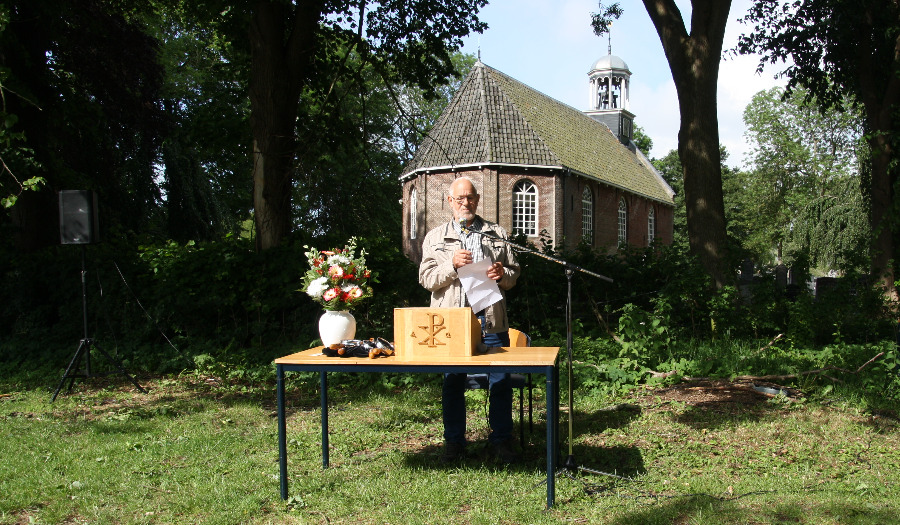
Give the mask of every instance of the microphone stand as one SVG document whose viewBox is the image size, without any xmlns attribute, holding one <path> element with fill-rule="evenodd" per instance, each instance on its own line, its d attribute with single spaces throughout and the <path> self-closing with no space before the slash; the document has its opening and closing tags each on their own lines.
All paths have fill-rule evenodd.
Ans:
<svg viewBox="0 0 900 525">
<path fill-rule="evenodd" d="M 517 252 L 533 254 L 563 266 L 567 280 L 566 326 L 567 336 L 566 348 L 568 388 L 568 454 L 562 468 L 568 472 L 583 471 L 590 473 L 624 479 L 620 476 L 592 469 L 578 465 L 574 457 L 572 440 L 573 436 L 574 405 L 573 388 L 573 334 L 572 281 L 573 276 L 577 271 L 607 282 L 612 283 L 613 279 L 586 269 L 569 262 L 540 252 L 534 249 L 520 245 L 502 237 L 486 232 L 471 230 L 465 226 L 465 221 L 461 220 L 458 224 L 465 233 L 476 233 L 505 243 Z"/>
</svg>

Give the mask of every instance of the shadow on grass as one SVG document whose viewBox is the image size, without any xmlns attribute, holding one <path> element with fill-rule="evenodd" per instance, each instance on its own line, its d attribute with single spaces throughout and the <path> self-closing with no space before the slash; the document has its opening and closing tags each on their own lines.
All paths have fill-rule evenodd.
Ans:
<svg viewBox="0 0 900 525">
<path fill-rule="evenodd" d="M 671 496 L 659 503 L 659 499 L 651 498 L 652 505 L 620 515 L 610 523 L 619 525 L 648 524 L 692 523 L 696 520 L 707 522 L 732 523 L 810 523 L 819 521 L 852 524 L 879 524 L 896 523 L 897 518 L 896 509 L 887 505 L 879 509 L 867 504 L 855 504 L 837 500 L 829 504 L 817 504 L 806 501 L 798 501 L 794 492 L 788 499 L 785 494 L 769 493 L 765 496 L 776 500 L 748 502 L 747 498 L 758 497 L 758 493 L 748 495 L 722 498 L 706 494 L 690 494 Z"/>
<path fill-rule="evenodd" d="M 575 409 L 572 424 L 575 437 L 587 434 L 598 434 L 608 429 L 614 429 L 625 428 L 633 421 L 639 418 L 642 413 L 641 407 L 631 404 L 621 403 L 590 412 L 581 412 Z M 561 425 L 567 425 L 563 409 L 561 413 Z M 562 433 L 568 429 L 560 428 Z"/>
</svg>

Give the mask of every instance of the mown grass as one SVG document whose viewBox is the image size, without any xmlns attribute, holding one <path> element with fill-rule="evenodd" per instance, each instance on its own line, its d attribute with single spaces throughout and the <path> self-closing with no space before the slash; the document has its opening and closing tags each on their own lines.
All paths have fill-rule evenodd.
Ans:
<svg viewBox="0 0 900 525">
<path fill-rule="evenodd" d="M 617 397 L 577 396 L 572 451 L 578 464 L 628 479 L 582 472 L 559 472 L 555 509 L 545 510 L 545 424 L 542 391 L 535 390 L 535 430 L 527 435 L 523 464 L 505 468 L 482 458 L 477 450 L 487 434 L 483 392 L 469 392 L 471 456 L 457 466 L 440 464 L 441 429 L 438 378 L 404 387 L 400 377 L 392 388 L 351 375 L 333 375 L 331 398 L 331 468 L 322 470 L 316 377 L 306 374 L 290 375 L 287 387 L 290 499 L 282 502 L 279 494 L 274 385 L 267 381 L 249 384 L 187 374 L 159 379 L 141 379 L 149 394 L 138 394 L 128 382 L 91 379 L 50 403 L 50 388 L 0 387 L 0 523 L 740 523 L 896 523 L 900 514 L 900 427 L 895 414 L 873 415 L 840 398 L 767 398 L 732 383 L 694 384 L 635 390 Z"/>
</svg>

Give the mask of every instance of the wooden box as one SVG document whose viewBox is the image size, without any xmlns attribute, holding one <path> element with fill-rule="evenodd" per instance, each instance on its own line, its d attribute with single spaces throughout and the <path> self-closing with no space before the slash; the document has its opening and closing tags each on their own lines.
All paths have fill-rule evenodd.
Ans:
<svg viewBox="0 0 900 525">
<path fill-rule="evenodd" d="M 429 356 L 471 356 L 477 354 L 481 340 L 481 325 L 470 308 L 446 308 L 413 307 L 409 308 L 394 308 L 394 342 L 396 355 L 400 358 L 411 358 Z"/>
</svg>

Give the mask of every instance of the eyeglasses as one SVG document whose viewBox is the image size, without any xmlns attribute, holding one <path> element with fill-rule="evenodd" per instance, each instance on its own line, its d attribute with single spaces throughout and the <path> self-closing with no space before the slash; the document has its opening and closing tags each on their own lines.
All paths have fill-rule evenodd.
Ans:
<svg viewBox="0 0 900 525">
<path fill-rule="evenodd" d="M 475 194 L 476 195 L 465 195 L 457 197 L 455 196 L 449 196 L 455 203 L 460 204 L 464 202 L 473 202 L 478 201 L 479 195 Z"/>
</svg>

